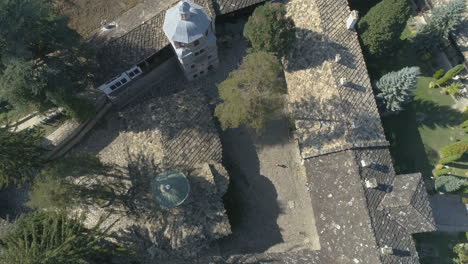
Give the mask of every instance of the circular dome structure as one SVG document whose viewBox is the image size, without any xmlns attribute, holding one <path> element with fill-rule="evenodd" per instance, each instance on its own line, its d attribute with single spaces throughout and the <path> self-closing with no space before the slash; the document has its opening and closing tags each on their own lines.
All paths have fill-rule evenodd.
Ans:
<svg viewBox="0 0 468 264">
<path fill-rule="evenodd" d="M 190 188 L 189 181 L 183 173 L 176 171 L 166 171 L 159 174 L 152 179 L 151 186 L 153 198 L 158 204 L 167 208 L 173 208 L 183 203 L 187 198 L 190 192 Z"/>
</svg>

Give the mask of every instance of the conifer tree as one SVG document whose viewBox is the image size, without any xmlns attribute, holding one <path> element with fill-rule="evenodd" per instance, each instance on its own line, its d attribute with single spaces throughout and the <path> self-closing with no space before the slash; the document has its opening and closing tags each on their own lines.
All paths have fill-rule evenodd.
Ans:
<svg viewBox="0 0 468 264">
<path fill-rule="evenodd" d="M 385 111 L 389 113 L 396 113 L 403 110 L 403 105 L 407 103 L 411 100 L 412 96 L 412 92 L 416 87 L 417 81 L 417 77 L 420 73 L 419 67 L 406 67 L 396 72 L 390 72 L 385 75 L 376 83 L 376 87 L 379 91 L 377 98 L 380 99 L 385 107 Z"/>
<path fill-rule="evenodd" d="M 408 0 L 384 0 L 372 7 L 362 19 L 358 23 L 357 30 L 363 43 L 365 52 L 369 55 L 377 57 L 386 56 L 393 54 L 401 43 L 400 36 L 404 29 L 411 13 Z"/>
<path fill-rule="evenodd" d="M 15 132 L 10 131 L 8 127 L 0 128 L 0 188 L 7 186 L 9 184 L 13 184 L 20 185 L 30 181 L 35 170 L 43 166 L 43 156 L 47 150 L 41 146 L 41 142 L 43 139 L 43 131 L 37 128 Z"/>
<path fill-rule="evenodd" d="M 54 212 L 34 212 L 23 215 L 13 223 L 13 227 L 0 237 L 0 263 L 17 264 L 73 264 L 96 263 L 110 263 L 110 257 L 120 249 L 103 240 L 108 236 L 108 231 L 111 226 L 106 229 L 101 228 L 103 217 L 93 229 L 87 229 L 81 224 L 84 219 L 84 215 L 78 216 L 68 215 L 64 212 Z"/>
<path fill-rule="evenodd" d="M 255 51 L 263 51 L 275 53 L 277 56 L 284 56 L 289 49 L 295 37 L 295 29 L 293 20 L 286 16 L 286 9 L 284 5 L 279 3 L 271 3 L 269 2 L 264 5 L 257 7 L 249 19 L 244 28 L 244 36 L 251 44 Z"/>
<path fill-rule="evenodd" d="M 75 93 L 85 90 L 92 83 L 95 66 L 94 58 L 87 48 L 85 49 L 78 34 L 68 26 L 67 19 L 55 12 L 51 5 L 50 1 L 36 0 L 5 0 L 0 2 L 0 99 L 5 100 L 14 105 L 27 103 L 36 105 L 40 110 L 55 106 L 64 107 L 70 116 L 80 119 L 89 118 L 93 113 L 93 106 L 78 98 Z"/>
<path fill-rule="evenodd" d="M 432 10 L 432 14 L 427 23 L 420 28 L 414 40 L 414 44 L 419 53 L 428 52 L 440 45 L 443 39 L 447 40 L 450 34 L 461 24 L 466 7 L 466 0 L 453 0 L 446 4 L 436 7 Z"/>
</svg>

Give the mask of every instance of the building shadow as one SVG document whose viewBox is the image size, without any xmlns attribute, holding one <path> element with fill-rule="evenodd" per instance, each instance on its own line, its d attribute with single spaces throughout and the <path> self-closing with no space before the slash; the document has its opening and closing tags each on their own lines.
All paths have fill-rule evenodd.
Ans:
<svg viewBox="0 0 468 264">
<path fill-rule="evenodd" d="M 236 129 L 231 129 L 222 133 L 223 151 L 223 163 L 230 173 L 231 180 L 228 191 L 224 197 L 224 201 L 230 221 L 233 233 L 229 236 L 218 240 L 222 255 L 226 256 L 238 254 L 255 253 L 260 253 L 283 241 L 277 221 L 278 215 L 282 213 L 277 200 L 277 193 L 275 188 L 271 181 L 260 173 L 259 161 L 255 145 L 248 132 L 245 128 L 240 128 Z"/>
</svg>

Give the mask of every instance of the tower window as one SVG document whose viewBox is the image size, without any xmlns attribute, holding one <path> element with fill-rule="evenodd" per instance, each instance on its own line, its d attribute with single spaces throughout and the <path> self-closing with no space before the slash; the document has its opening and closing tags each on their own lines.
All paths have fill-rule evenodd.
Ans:
<svg viewBox="0 0 468 264">
<path fill-rule="evenodd" d="M 194 76 L 193 74 L 193 78 L 197 78 L 198 76 L 196 73 Z"/>
<path fill-rule="evenodd" d="M 209 65 L 208 68 L 208 70 L 213 70 L 214 66 L 213 68 L 213 65 Z"/>
<path fill-rule="evenodd" d="M 210 55 L 209 54 L 208 59 L 211 59 L 212 56 Z"/>
<path fill-rule="evenodd" d="M 196 67 L 195 66 L 193 63 L 191 66 L 192 69 Z"/>
<path fill-rule="evenodd" d="M 198 41 L 200 40 L 195 40 L 194 42 L 194 46 L 198 46 L 200 42 Z"/>
<path fill-rule="evenodd" d="M 202 71 L 201 70 L 200 75 L 204 74 L 204 71 Z"/>
<path fill-rule="evenodd" d="M 206 50 L 202 49 L 199 51 L 200 54 L 204 52 Z"/>
</svg>

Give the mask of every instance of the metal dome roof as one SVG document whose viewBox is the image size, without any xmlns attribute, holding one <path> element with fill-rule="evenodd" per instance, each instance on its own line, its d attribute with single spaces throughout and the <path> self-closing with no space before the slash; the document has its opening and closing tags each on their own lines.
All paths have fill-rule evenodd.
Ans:
<svg viewBox="0 0 468 264">
<path fill-rule="evenodd" d="M 171 41 L 175 41 L 183 43 L 190 43 L 202 37 L 203 37 L 211 22 L 211 19 L 202 7 L 189 1 L 182 1 L 166 11 L 165 20 L 163 26 L 163 30 L 166 35 Z M 185 15 L 185 19 L 181 18 Z"/>
<path fill-rule="evenodd" d="M 153 197 L 154 200 L 161 205 L 168 208 L 173 208 L 183 203 L 187 198 L 190 192 L 190 188 L 189 181 L 183 173 L 176 171 L 166 171 L 160 174 L 159 174 L 152 179 L 151 186 Z"/>
</svg>

